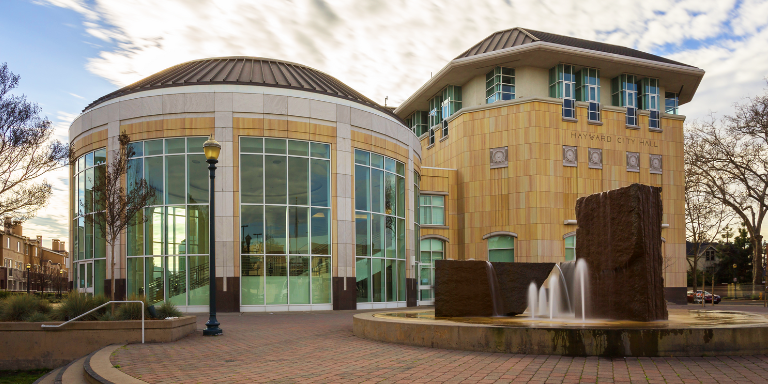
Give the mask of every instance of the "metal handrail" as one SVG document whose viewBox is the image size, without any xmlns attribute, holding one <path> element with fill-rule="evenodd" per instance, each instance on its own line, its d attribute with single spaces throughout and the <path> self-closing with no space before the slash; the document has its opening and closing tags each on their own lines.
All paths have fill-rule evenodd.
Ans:
<svg viewBox="0 0 768 384">
<path fill-rule="evenodd" d="M 61 324 L 55 325 L 50 325 L 44 324 L 40 326 L 43 328 L 57 328 L 67 324 L 80 318 L 92 312 L 109 304 L 114 303 L 142 303 L 142 345 L 145 340 L 145 321 L 144 310 L 143 306 L 144 302 L 142 301 L 109 301 L 80 315 Z"/>
</svg>

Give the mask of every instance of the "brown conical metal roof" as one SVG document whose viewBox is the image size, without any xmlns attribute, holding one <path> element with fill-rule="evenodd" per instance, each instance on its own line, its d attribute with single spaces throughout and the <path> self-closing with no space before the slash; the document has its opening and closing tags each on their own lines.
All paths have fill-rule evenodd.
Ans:
<svg viewBox="0 0 768 384">
<path fill-rule="evenodd" d="M 189 61 L 166 69 L 104 96 L 89 104 L 83 111 L 90 109 L 106 101 L 133 93 L 156 89 L 193 85 L 228 84 L 261 86 L 294 89 L 328 95 L 356 102 L 378 110 L 401 121 L 391 110 L 385 108 L 328 74 L 303 65 L 280 60 L 252 57 L 221 57 Z"/>
<path fill-rule="evenodd" d="M 587 40 L 517 27 L 493 33 L 457 57 L 456 59 L 468 57 L 499 50 L 532 43 L 539 41 L 552 43 L 566 46 L 591 50 L 659 62 L 690 67 L 692 66 L 652 54 L 631 48 L 599 42 Z"/>
</svg>

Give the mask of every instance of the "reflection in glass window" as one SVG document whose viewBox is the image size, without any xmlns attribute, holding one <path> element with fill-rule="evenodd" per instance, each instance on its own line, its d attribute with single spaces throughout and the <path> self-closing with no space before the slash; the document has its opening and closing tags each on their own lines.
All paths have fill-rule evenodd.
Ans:
<svg viewBox="0 0 768 384">
<path fill-rule="evenodd" d="M 637 126 L 637 80 L 635 75 L 623 74 L 612 79 L 611 83 L 612 91 L 612 105 L 622 107 L 626 107 L 626 125 L 631 126 Z"/>
<path fill-rule="evenodd" d="M 659 80 L 654 78 L 645 78 L 639 81 L 639 105 L 640 109 L 647 110 L 649 111 L 649 128 L 654 129 L 660 129 L 660 95 Z"/>
<path fill-rule="evenodd" d="M 514 68 L 496 67 L 494 69 L 486 74 L 486 103 L 489 104 L 497 101 L 508 100 L 513 100 L 515 97 L 515 72 Z"/>
<path fill-rule="evenodd" d="M 143 177 L 156 191 L 156 198 L 127 229 L 127 294 L 145 295 L 150 302 L 170 301 L 179 306 L 198 305 L 208 305 L 209 285 L 209 223 L 208 200 L 209 173 L 201 147 L 208 137 L 188 137 L 131 142 L 133 152 L 128 173 L 128 189 Z M 143 224 L 143 216 L 148 216 L 147 222 Z"/>
<path fill-rule="evenodd" d="M 106 148 L 101 148 L 82 155 L 72 163 L 73 176 L 71 180 L 72 205 L 71 209 L 75 216 L 72 223 L 73 233 L 73 264 L 71 269 L 77 277 L 73 279 L 76 288 L 92 288 L 94 294 L 104 294 L 106 275 L 106 240 L 104 236 L 103 220 L 104 216 L 103 207 L 95 200 L 94 188 L 101 180 L 106 168 Z M 24 249 L 17 243 L 16 251 L 24 251 L 26 255 L 31 253 L 25 244 Z M 37 256 L 37 248 L 35 248 L 32 256 Z M 10 241 L 6 247 L 11 248 Z"/>
<path fill-rule="evenodd" d="M 576 100 L 588 103 L 588 120 L 593 121 L 600 121 L 600 70 L 593 68 L 584 68 L 576 73 Z"/>
<path fill-rule="evenodd" d="M 270 305 L 329 304 L 331 295 L 330 280 L 331 231 L 330 198 L 330 144 L 268 138 L 240 137 L 240 167 L 241 203 L 240 207 L 241 305 Z"/>
<path fill-rule="evenodd" d="M 494 262 L 514 262 L 514 237 L 505 235 L 489 237 L 487 240 L 489 255 L 489 261 Z"/>
<path fill-rule="evenodd" d="M 575 83 L 574 66 L 566 64 L 560 64 L 550 69 L 549 74 L 549 97 L 564 99 L 563 100 L 562 116 L 565 118 L 576 118 L 575 111 Z"/>
<path fill-rule="evenodd" d="M 361 150 L 355 150 L 355 220 L 356 256 L 360 257 L 357 262 L 358 302 L 379 302 L 396 301 L 400 300 L 398 284 L 404 284 L 405 277 L 398 275 L 399 266 L 397 259 L 405 260 L 405 193 L 404 164 L 391 158 Z M 364 272 L 358 268 L 370 268 Z"/>
<path fill-rule="evenodd" d="M 677 93 L 671 92 L 665 92 L 665 113 L 677 115 L 678 114 L 678 110 L 679 98 Z"/>
</svg>

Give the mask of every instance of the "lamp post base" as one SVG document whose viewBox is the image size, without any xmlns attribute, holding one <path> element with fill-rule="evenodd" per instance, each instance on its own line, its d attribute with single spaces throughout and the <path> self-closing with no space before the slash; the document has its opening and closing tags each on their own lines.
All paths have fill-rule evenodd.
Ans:
<svg viewBox="0 0 768 384">
<path fill-rule="evenodd" d="M 219 328 L 219 324 L 218 321 L 214 320 L 213 321 L 209 320 L 206 324 L 207 328 L 203 330 L 203 335 L 206 336 L 216 336 L 224 334 L 221 328 Z"/>
</svg>

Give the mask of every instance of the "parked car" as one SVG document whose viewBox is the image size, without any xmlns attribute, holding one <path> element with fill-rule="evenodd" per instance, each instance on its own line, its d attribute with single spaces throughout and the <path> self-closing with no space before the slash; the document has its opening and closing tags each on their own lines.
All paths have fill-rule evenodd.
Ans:
<svg viewBox="0 0 768 384">
<path fill-rule="evenodd" d="M 698 290 L 694 296 L 693 291 L 687 291 L 687 301 L 690 303 L 701 303 L 703 295 L 704 303 L 712 303 L 713 299 L 715 304 L 719 304 L 721 301 L 721 296 L 712 294 L 706 291 Z"/>
<path fill-rule="evenodd" d="M 722 298 L 718 295 L 713 295 L 713 294 L 706 291 L 703 292 L 704 296 L 705 303 L 712 303 L 714 299 L 714 304 L 716 304 L 720 303 L 721 299 Z"/>
</svg>

